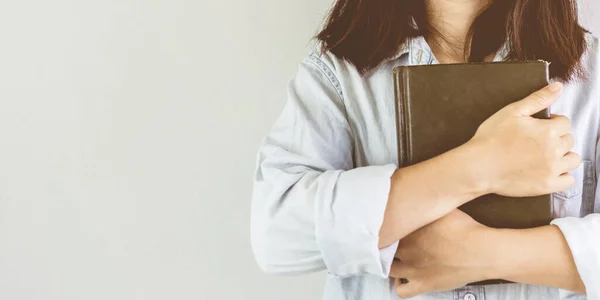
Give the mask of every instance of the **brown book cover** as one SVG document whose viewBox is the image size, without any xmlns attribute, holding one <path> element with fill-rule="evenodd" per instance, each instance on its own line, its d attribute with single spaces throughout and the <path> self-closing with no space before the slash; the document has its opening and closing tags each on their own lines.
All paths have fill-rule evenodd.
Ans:
<svg viewBox="0 0 600 300">
<path fill-rule="evenodd" d="M 425 65 L 417 66 L 402 66 L 394 69 L 394 74 L 399 166 L 405 167 L 427 160 L 462 145 L 472 138 L 481 124 L 492 115 L 509 104 L 520 100 L 548 85 L 548 63 L 543 61 L 534 61 L 518 62 L 509 62 Z M 514 198 L 490 194 L 471 201 L 459 208 L 481 223 L 494 228 L 531 228 L 550 224 L 553 218 L 552 199 L 551 195 L 522 198 Z M 539 118 L 549 118 L 550 114 L 548 109 L 533 116 Z M 476 284 L 497 284 L 503 281 L 489 281 Z"/>
</svg>

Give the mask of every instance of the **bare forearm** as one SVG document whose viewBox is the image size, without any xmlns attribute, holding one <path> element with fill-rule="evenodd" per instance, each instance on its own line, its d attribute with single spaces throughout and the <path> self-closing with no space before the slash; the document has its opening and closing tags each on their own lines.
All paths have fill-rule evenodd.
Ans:
<svg viewBox="0 0 600 300">
<path fill-rule="evenodd" d="M 401 239 L 416 230 L 442 217 L 463 204 L 486 193 L 486 187 L 480 171 L 481 163 L 473 159 L 477 145 L 467 144 L 432 159 L 406 168 L 397 170 L 392 179 L 391 190 L 382 227 L 380 233 L 380 248 L 384 248 Z"/>
<path fill-rule="evenodd" d="M 524 99 L 507 106 L 496 113 L 481 124 L 472 139 L 464 145 L 428 161 L 397 171 L 392 180 L 392 185 L 384 220 L 380 233 L 380 247 L 385 247 L 413 232 L 415 230 L 440 218 L 459 206 L 483 194 L 494 193 L 515 197 L 541 195 L 563 190 L 572 185 L 572 177 L 562 175 L 566 171 L 574 169 L 579 165 L 580 158 L 575 155 L 568 155 L 573 147 L 573 138 L 569 135 L 570 125 L 568 118 L 555 116 L 550 120 L 538 120 L 530 116 L 548 107 L 558 99 L 562 90 L 561 83 L 555 83 Z"/>
<path fill-rule="evenodd" d="M 491 270 L 486 279 L 499 278 L 515 282 L 553 287 L 585 294 L 585 287 L 579 275 L 572 255 L 568 245 L 560 229 L 555 226 L 545 226 L 540 228 L 521 230 L 496 230 L 482 239 L 486 239 L 481 245 L 487 245 L 487 258 L 499 263 Z"/>
</svg>

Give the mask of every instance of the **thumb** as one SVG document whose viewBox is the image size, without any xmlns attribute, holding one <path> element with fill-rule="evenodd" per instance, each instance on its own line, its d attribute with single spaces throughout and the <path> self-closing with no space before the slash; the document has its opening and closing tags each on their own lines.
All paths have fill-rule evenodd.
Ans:
<svg viewBox="0 0 600 300">
<path fill-rule="evenodd" d="M 536 92 L 527 97 L 522 100 L 509 105 L 511 113 L 515 116 L 530 116 L 547 108 L 551 106 L 559 98 L 561 94 L 563 89 L 563 85 L 559 82 L 555 82 Z"/>
</svg>

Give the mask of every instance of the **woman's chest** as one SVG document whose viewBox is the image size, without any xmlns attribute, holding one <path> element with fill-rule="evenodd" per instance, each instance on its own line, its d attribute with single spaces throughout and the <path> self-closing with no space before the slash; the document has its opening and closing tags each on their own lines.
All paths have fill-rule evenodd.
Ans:
<svg viewBox="0 0 600 300">
<path fill-rule="evenodd" d="M 556 217 L 575 216 L 587 215 L 596 209 L 595 196 L 597 180 L 596 163 L 599 121 L 600 119 L 598 101 L 595 90 L 582 84 L 566 85 L 563 95 L 551 108 L 551 113 L 568 116 L 572 123 L 571 133 L 575 140 L 575 145 L 572 151 L 578 153 L 582 158 L 582 165 L 570 173 L 575 177 L 576 183 L 572 188 L 555 194 L 553 204 Z M 395 101 L 392 78 L 362 84 L 360 87 L 354 89 L 346 100 L 346 108 L 350 125 L 354 138 L 354 163 L 356 167 L 393 163 L 398 165 L 398 140 L 399 136 L 397 131 Z M 472 114 L 467 106 L 465 106 L 464 113 Z M 461 119 L 460 110 L 454 118 Z M 449 123 L 447 130 L 452 130 L 452 122 Z M 428 99 L 429 102 L 437 99 Z"/>
</svg>

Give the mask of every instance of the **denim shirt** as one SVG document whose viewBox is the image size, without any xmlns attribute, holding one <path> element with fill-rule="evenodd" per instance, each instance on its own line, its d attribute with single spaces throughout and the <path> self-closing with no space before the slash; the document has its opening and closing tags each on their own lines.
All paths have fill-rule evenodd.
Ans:
<svg viewBox="0 0 600 300">
<path fill-rule="evenodd" d="M 390 178 L 398 165 L 392 68 L 403 65 L 434 64 L 438 63 L 423 37 L 408 40 L 397 56 L 385 62 L 374 71 L 363 76 L 352 65 L 330 53 L 321 54 L 318 48 L 303 60 L 295 77 L 290 83 L 285 108 L 260 147 L 254 182 L 251 223 L 252 245 L 257 262 L 265 272 L 280 274 L 300 274 L 328 270 L 324 300 L 388 300 L 397 299 L 389 272 L 398 243 L 384 249 L 378 249 L 378 233 L 382 224 L 390 187 Z M 491 286 L 467 286 L 455 290 L 422 295 L 412 299 L 424 300 L 575 299 L 600 300 L 600 195 L 597 191 L 600 114 L 600 46 L 597 38 L 587 35 L 589 47 L 582 61 L 587 76 L 567 84 L 561 97 L 551 108 L 552 113 L 565 115 L 572 120 L 572 133 L 575 138 L 574 151 L 582 157 L 583 163 L 573 172 L 577 184 L 567 190 L 553 195 L 553 204 L 556 218 L 552 223 L 561 229 L 574 256 L 575 263 L 587 290 L 587 296 L 547 287 L 518 284 Z M 507 52 L 506 46 L 496 54 L 495 61 L 503 60 Z"/>
</svg>

